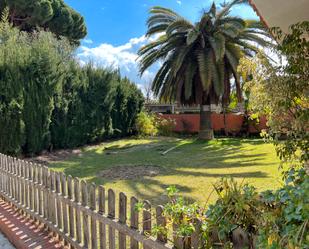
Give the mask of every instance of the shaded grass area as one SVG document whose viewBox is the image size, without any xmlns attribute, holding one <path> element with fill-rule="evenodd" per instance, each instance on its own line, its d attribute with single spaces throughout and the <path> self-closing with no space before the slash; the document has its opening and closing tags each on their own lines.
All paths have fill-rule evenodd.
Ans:
<svg viewBox="0 0 309 249">
<path fill-rule="evenodd" d="M 62 171 L 68 175 L 104 185 L 105 187 L 124 192 L 131 196 L 135 196 L 141 199 L 147 199 L 156 204 L 160 204 L 166 201 L 165 188 L 171 185 L 175 185 L 185 197 L 204 203 L 212 191 L 212 184 L 222 177 L 233 177 L 238 181 L 251 183 L 260 190 L 273 189 L 279 187 L 281 183 L 278 167 L 279 163 L 273 145 L 265 143 L 259 139 L 236 139 L 228 138 L 215 140 L 208 142 L 201 141 L 194 139 L 183 139 L 159 137 L 146 139 L 126 139 L 105 143 L 95 146 L 84 148 L 79 155 L 74 155 L 62 161 L 51 162 L 50 167 L 58 171 Z M 126 166 L 133 169 L 137 165 L 150 165 L 159 166 L 163 169 L 158 176 L 146 176 L 131 180 L 120 180 L 106 179 L 99 176 L 102 170 Z M 176 145 L 178 147 L 163 157 L 160 153 Z M 213 201 L 217 197 L 213 194 L 209 200 Z"/>
</svg>

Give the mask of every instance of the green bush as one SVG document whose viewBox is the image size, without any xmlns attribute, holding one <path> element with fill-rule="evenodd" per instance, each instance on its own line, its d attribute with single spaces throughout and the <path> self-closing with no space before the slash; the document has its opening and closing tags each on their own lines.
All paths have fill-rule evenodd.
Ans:
<svg viewBox="0 0 309 249">
<path fill-rule="evenodd" d="M 170 118 L 166 118 L 159 116 L 157 116 L 156 119 L 156 126 L 158 130 L 158 134 L 164 136 L 170 136 L 172 135 L 174 130 L 176 126 L 176 121 L 174 119 Z"/>
<path fill-rule="evenodd" d="M 24 103 L 23 94 L 23 83 L 22 79 L 24 66 L 26 63 L 28 51 L 24 49 L 24 42 L 26 38 L 24 35 L 19 33 L 18 30 L 12 29 L 8 23 L 5 22 L 0 25 L 0 101 L 0 151 L 4 153 L 16 155 L 22 150 L 20 145 L 24 143 L 24 124 L 22 116 L 23 116 L 22 112 Z"/>
<path fill-rule="evenodd" d="M 137 131 L 140 136 L 152 136 L 157 135 L 158 131 L 156 125 L 155 119 L 156 121 L 156 119 L 154 115 L 146 112 L 142 112 L 137 115 L 136 125 Z"/>
<path fill-rule="evenodd" d="M 53 34 L 48 32 L 26 33 L 10 26 L 6 21 L 1 21 L 0 27 L 0 152 L 15 155 L 21 153 L 29 155 L 39 154 L 42 150 L 62 148 L 69 148 L 99 141 L 114 136 L 124 136 L 132 134 L 137 116 L 143 105 L 143 96 L 140 90 L 131 82 L 127 79 L 122 79 L 117 71 L 98 67 L 88 64 L 82 67 L 74 57 L 72 48 L 66 40 L 56 39 Z"/>
<path fill-rule="evenodd" d="M 286 183 L 282 188 L 276 191 L 267 191 L 262 194 L 262 201 L 270 208 L 263 214 L 263 218 L 260 226 L 259 233 L 258 244 L 259 248 L 281 249 L 282 248 L 303 248 L 301 249 L 309 248 L 309 176 L 305 173 L 304 168 L 298 171 L 292 170 L 287 174 Z"/>
<path fill-rule="evenodd" d="M 244 248 L 288 249 L 304 249 L 309 248 L 309 177 L 302 168 L 298 171 L 291 170 L 287 176 L 286 181 L 284 186 L 278 190 L 259 193 L 254 187 L 247 184 L 240 184 L 232 179 L 222 179 L 214 185 L 215 192 L 217 193 L 218 199 L 215 203 L 208 206 L 203 207 L 194 202 L 190 203 L 178 195 L 178 190 L 172 186 L 167 189 L 167 194 L 169 198 L 169 202 L 163 206 L 163 214 L 167 221 L 165 226 L 155 226 L 152 231 L 153 235 L 161 234 L 168 235 L 173 231 L 173 237 L 178 237 L 186 248 L 191 248 L 190 241 L 195 232 L 199 241 L 199 247 L 206 248 L 233 248 L 239 242 L 243 243 Z M 140 209 L 144 205 L 139 205 Z"/>
<path fill-rule="evenodd" d="M 144 102 L 144 98 L 141 91 L 137 87 L 137 86 L 128 79 L 124 78 L 119 80 L 116 87 L 115 100 L 114 105 L 112 109 L 112 120 L 114 132 L 114 135 L 123 136 L 133 133 L 134 127 L 136 126 L 135 122 L 138 116 L 138 114 L 141 110 L 143 106 Z"/>
</svg>

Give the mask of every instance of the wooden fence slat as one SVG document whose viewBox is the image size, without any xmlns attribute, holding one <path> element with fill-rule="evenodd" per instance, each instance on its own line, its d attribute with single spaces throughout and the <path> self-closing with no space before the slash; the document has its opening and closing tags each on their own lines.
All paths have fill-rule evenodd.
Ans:
<svg viewBox="0 0 309 249">
<path fill-rule="evenodd" d="M 111 189 L 109 189 L 108 192 L 108 217 L 111 219 L 115 219 L 115 192 Z M 110 226 L 109 227 L 109 249 L 115 249 L 115 229 Z"/>
<path fill-rule="evenodd" d="M 151 232 L 152 225 L 151 216 L 151 205 L 149 201 L 144 201 L 143 219 L 143 234 L 147 236 L 149 236 Z M 151 249 L 148 246 L 144 245 L 143 244 L 143 248 L 146 249 Z"/>
<path fill-rule="evenodd" d="M 97 227 L 97 221 L 95 217 L 93 216 L 91 216 L 91 248 L 93 249 L 97 249 L 98 247 Z M 96 186 L 95 184 L 91 184 L 90 187 L 90 208 L 93 212 L 96 212 Z"/>
<path fill-rule="evenodd" d="M 44 211 L 43 210 L 43 200 L 41 188 L 39 188 L 38 193 L 38 213 L 41 217 L 42 216 Z M 43 186 L 42 181 L 42 172 L 43 168 L 39 166 L 38 169 L 38 182 L 39 186 Z"/>
<path fill-rule="evenodd" d="M 29 184 L 29 206 L 30 210 L 33 210 L 33 188 L 31 184 Z M 33 168 L 32 163 L 29 163 L 28 168 L 29 166 L 29 180 L 32 181 L 33 179 Z"/>
<path fill-rule="evenodd" d="M 139 226 L 139 213 L 136 207 L 136 206 L 138 203 L 138 199 L 134 197 L 131 197 L 130 204 L 130 211 L 131 215 L 130 220 L 130 227 L 135 230 L 138 230 Z M 138 249 L 139 247 L 139 243 L 135 239 L 131 237 L 130 240 L 130 248 L 133 249 Z"/>
<path fill-rule="evenodd" d="M 157 226 L 166 227 L 166 220 L 164 216 L 163 215 L 163 210 L 164 210 L 163 206 L 157 206 L 156 211 L 156 216 Z M 158 233 L 157 236 L 157 240 L 164 243 L 167 243 L 167 238 L 166 234 Z"/>
<path fill-rule="evenodd" d="M 62 206 L 63 226 L 63 230 L 65 234 L 68 234 L 68 215 L 67 204 L 63 202 L 62 201 Z M 67 180 L 65 174 L 61 173 L 61 186 L 62 196 L 66 198 L 67 198 Z"/>
<path fill-rule="evenodd" d="M 62 222 L 63 217 L 62 213 L 61 200 L 57 200 L 56 202 L 57 208 L 57 225 L 59 229 L 63 229 L 63 220 Z M 56 192 L 58 195 L 59 197 L 61 194 L 61 176 L 59 172 L 57 172 L 56 175 Z"/>
<path fill-rule="evenodd" d="M 127 198 L 125 194 L 121 192 L 119 195 L 119 222 L 122 224 L 126 224 L 127 216 Z M 119 233 L 119 248 L 121 249 L 125 249 L 126 247 L 126 236 L 124 233 L 120 232 Z"/>
<path fill-rule="evenodd" d="M 45 187 L 44 192 L 43 190 L 44 201 L 43 199 L 44 205 L 44 216 L 47 220 L 49 215 L 48 212 L 49 195 L 48 192 L 48 179 L 49 171 L 47 167 L 44 167 L 44 176 L 43 180 L 44 179 L 43 183 Z"/>
<path fill-rule="evenodd" d="M 178 228 L 179 227 L 175 224 L 173 224 L 173 242 L 175 246 L 175 248 L 180 249 L 185 249 L 184 244 L 185 246 L 184 239 L 176 235 L 176 231 Z"/>
<path fill-rule="evenodd" d="M 89 215 L 85 212 L 84 211 L 82 215 L 83 219 L 83 245 L 85 248 L 89 248 L 90 240 L 89 219 Z M 87 183 L 83 180 L 81 183 L 82 195 L 82 205 L 85 207 L 89 207 L 88 204 L 88 197 L 89 199 L 88 191 L 88 187 Z"/>
<path fill-rule="evenodd" d="M 38 182 L 38 167 L 35 163 L 33 166 L 33 176 L 34 196 L 33 198 L 34 202 L 34 212 L 37 213 L 38 213 L 38 190 L 37 186 Z"/>
<path fill-rule="evenodd" d="M 57 207 L 56 206 L 56 201 L 52 194 L 51 196 L 50 201 L 51 218 L 52 223 L 55 225 L 57 224 L 56 215 L 56 211 Z M 51 193 L 56 193 L 55 188 L 55 172 L 53 171 L 51 171 L 51 187 L 50 189 Z"/>
<path fill-rule="evenodd" d="M 199 237 L 201 230 L 201 223 L 197 218 L 195 222 L 196 223 L 195 228 L 195 232 L 192 234 L 191 239 L 191 246 L 193 249 L 197 249 L 200 248 L 201 241 L 200 240 L 200 235 Z"/>
<path fill-rule="evenodd" d="M 72 176 L 68 176 L 67 179 L 68 185 L 67 183 L 68 189 L 68 198 L 70 201 L 70 203 L 68 207 L 69 213 L 69 233 L 72 238 L 74 238 L 75 235 L 74 230 L 74 210 L 72 206 L 71 202 L 73 202 L 73 180 Z"/>
<path fill-rule="evenodd" d="M 103 186 L 99 186 L 99 198 L 98 202 L 99 206 L 99 214 L 104 215 L 105 213 L 105 190 Z M 106 226 L 104 223 L 100 222 L 99 223 L 99 227 L 100 245 L 100 249 L 106 249 Z"/>
<path fill-rule="evenodd" d="M 82 242 L 82 238 L 81 221 L 81 213 L 78 207 L 77 209 L 76 207 L 75 212 L 75 221 L 76 239 L 77 243 L 81 244 L 80 243 Z M 76 204 L 78 204 L 79 207 L 81 203 L 80 192 L 80 182 L 78 178 L 75 178 L 74 181 L 74 200 Z"/>
</svg>

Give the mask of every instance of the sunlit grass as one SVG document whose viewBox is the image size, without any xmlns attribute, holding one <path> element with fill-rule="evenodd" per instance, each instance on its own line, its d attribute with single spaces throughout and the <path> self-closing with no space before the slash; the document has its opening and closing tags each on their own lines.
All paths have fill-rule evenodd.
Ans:
<svg viewBox="0 0 309 249">
<path fill-rule="evenodd" d="M 112 188 L 117 191 L 123 191 L 129 195 L 133 195 L 141 199 L 148 199 L 155 203 L 161 203 L 166 201 L 165 190 L 167 186 L 174 185 L 180 189 L 181 193 L 188 198 L 204 202 L 212 191 L 212 184 L 222 177 L 233 177 L 237 180 L 252 183 L 259 191 L 277 188 L 281 183 L 280 173 L 278 169 L 279 161 L 276 156 L 275 150 L 272 144 L 268 144 L 259 139 L 219 139 L 209 142 L 204 142 L 193 139 L 161 138 L 147 139 L 123 139 L 83 149 L 81 154 L 72 156 L 64 161 L 52 162 L 50 167 L 70 175 L 103 185 L 107 188 Z M 132 180 L 117 180 L 105 179 L 98 176 L 99 171 L 120 166 L 134 167 L 136 165 L 154 165 L 162 167 L 162 174 L 152 177 L 148 176 Z M 178 147 L 163 157 L 160 153 L 176 145 Z M 211 201 L 215 200 L 215 195 L 212 195 Z"/>
</svg>

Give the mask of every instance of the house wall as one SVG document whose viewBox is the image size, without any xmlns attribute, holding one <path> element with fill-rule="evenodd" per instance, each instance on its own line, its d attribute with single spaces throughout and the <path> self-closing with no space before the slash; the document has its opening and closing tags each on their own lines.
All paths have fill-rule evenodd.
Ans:
<svg viewBox="0 0 309 249">
<path fill-rule="evenodd" d="M 198 133 L 200 128 L 200 114 L 162 114 L 161 117 L 164 118 L 170 118 L 176 121 L 176 126 L 174 130 L 175 132 Z M 229 114 L 225 114 L 226 124 L 226 131 L 232 133 L 237 133 L 241 131 L 243 120 L 244 122 L 244 115 Z M 224 115 L 220 114 L 212 113 L 212 123 L 214 131 L 220 131 L 225 129 L 224 121 Z M 266 120 L 265 116 L 260 118 L 260 123 L 256 124 L 249 124 L 249 133 L 259 133 L 263 129 L 267 129 Z"/>
</svg>

